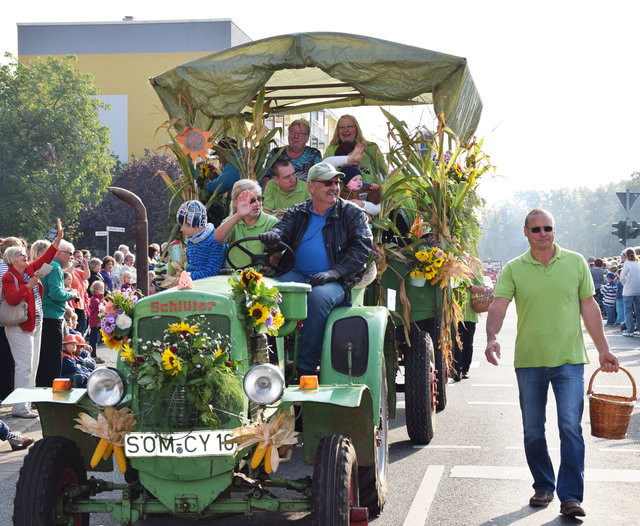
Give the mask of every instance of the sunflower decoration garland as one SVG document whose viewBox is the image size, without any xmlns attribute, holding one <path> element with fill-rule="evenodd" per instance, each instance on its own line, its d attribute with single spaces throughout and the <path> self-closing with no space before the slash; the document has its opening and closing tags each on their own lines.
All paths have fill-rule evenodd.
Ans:
<svg viewBox="0 0 640 526">
<path fill-rule="evenodd" d="M 143 398 L 156 401 L 160 404 L 178 390 L 183 390 L 189 405 L 198 416 L 198 423 L 206 427 L 219 424 L 220 408 L 235 414 L 241 412 L 243 401 L 243 392 L 237 372 L 242 365 L 230 355 L 230 339 L 215 332 L 208 328 L 205 315 L 201 315 L 198 323 L 180 322 L 169 324 L 160 338 L 152 341 L 137 340 L 134 346 L 127 346 L 120 352 L 120 359 L 126 366 L 127 372 L 134 377 Z M 159 413 L 162 408 L 158 406 Z"/>
<path fill-rule="evenodd" d="M 279 306 L 282 299 L 277 287 L 268 287 L 263 280 L 263 275 L 253 269 L 249 268 L 235 273 L 229 280 L 232 289 L 233 299 L 240 307 L 239 318 L 246 320 L 247 328 L 261 334 L 266 334 L 277 337 L 278 330 L 285 321 Z"/>
<path fill-rule="evenodd" d="M 130 289 L 126 291 L 113 291 L 106 295 L 103 302 L 100 307 L 99 318 L 101 335 L 104 343 L 111 349 L 118 350 L 122 350 L 128 345 L 132 330 L 133 312 L 135 305 L 142 293 L 137 290 Z"/>
</svg>

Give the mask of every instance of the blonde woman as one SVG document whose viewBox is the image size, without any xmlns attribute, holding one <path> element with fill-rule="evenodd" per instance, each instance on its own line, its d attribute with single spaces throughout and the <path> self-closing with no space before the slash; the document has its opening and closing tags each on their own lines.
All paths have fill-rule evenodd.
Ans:
<svg viewBox="0 0 640 526">
<path fill-rule="evenodd" d="M 277 218 L 261 211 L 263 198 L 260 187 L 255 181 L 248 179 L 241 179 L 234 184 L 231 194 L 230 214 L 215 231 L 215 239 L 220 243 L 232 243 L 240 239 L 248 237 L 256 237 L 260 234 L 269 230 L 278 222 Z M 250 264 L 250 257 L 240 249 L 235 249 L 228 254 L 228 258 L 236 267 L 241 268 Z M 263 244 L 257 240 L 240 244 L 253 254 L 261 254 L 263 250 Z M 226 267 L 230 267 L 229 260 Z"/>
<path fill-rule="evenodd" d="M 363 183 L 368 184 L 379 184 L 387 174 L 387 166 L 377 144 L 372 142 L 368 142 L 364 137 L 361 129 L 355 117 L 351 115 L 343 115 L 338 121 L 333 136 L 325 153 L 325 158 L 330 158 L 334 156 L 347 156 L 357 149 L 358 146 L 365 142 L 364 155 L 358 164 L 352 163 L 362 172 Z M 335 164 L 328 159 L 331 164 Z"/>
</svg>

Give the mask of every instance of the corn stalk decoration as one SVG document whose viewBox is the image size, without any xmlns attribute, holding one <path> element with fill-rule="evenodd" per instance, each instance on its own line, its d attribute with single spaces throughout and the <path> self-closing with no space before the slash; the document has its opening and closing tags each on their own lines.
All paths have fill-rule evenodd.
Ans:
<svg viewBox="0 0 640 526">
<path fill-rule="evenodd" d="M 424 241 L 423 235 L 430 231 L 434 242 L 445 250 L 447 257 L 440 274 L 429 283 L 442 289 L 443 297 L 440 344 L 449 361 L 454 337 L 458 340 L 457 327 L 462 318 L 461 304 L 454 293 L 455 286 L 469 282 L 472 274 L 461 256 L 467 246 L 474 250 L 478 240 L 473 233 L 477 231 L 477 223 L 472 208 L 467 202 L 470 196 L 475 196 L 475 190 L 481 176 L 494 168 L 482 149 L 482 140 L 476 143 L 475 138 L 465 147 L 457 145 L 453 132 L 444 126 L 440 127 L 437 137 L 422 128 L 410 132 L 406 124 L 383 109 L 388 122 L 390 148 L 387 158 L 390 169 L 389 177 L 382 185 L 382 199 L 380 215 L 373 220 L 382 260 L 379 264 L 379 276 L 387 267 L 386 260 L 392 259 L 407 263 L 412 252 Z M 399 234 L 395 225 L 398 212 L 401 208 L 407 212 L 413 224 L 409 238 L 399 243 L 389 242 L 381 244 L 381 232 L 390 230 Z M 403 307 L 401 316 L 407 332 L 409 323 L 410 311 L 404 287 L 404 281 L 401 277 L 399 294 Z M 450 143 L 451 151 L 445 149 L 445 141 Z"/>
</svg>

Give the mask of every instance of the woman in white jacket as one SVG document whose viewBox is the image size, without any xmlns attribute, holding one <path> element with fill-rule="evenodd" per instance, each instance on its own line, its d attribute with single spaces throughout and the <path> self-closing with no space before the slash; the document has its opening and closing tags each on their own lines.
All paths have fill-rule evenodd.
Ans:
<svg viewBox="0 0 640 526">
<path fill-rule="evenodd" d="M 626 260 L 623 267 L 620 278 L 623 285 L 623 300 L 626 329 L 623 333 L 623 336 L 633 336 L 635 331 L 640 330 L 640 263 L 637 258 L 634 249 L 630 248 L 625 251 L 625 256 Z M 634 312 L 637 319 L 637 325 L 634 321 Z"/>
</svg>

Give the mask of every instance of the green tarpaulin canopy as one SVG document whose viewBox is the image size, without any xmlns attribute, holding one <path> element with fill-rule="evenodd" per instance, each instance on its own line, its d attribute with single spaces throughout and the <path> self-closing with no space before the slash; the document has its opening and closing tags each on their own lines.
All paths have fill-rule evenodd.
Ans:
<svg viewBox="0 0 640 526">
<path fill-rule="evenodd" d="M 444 116 L 446 124 L 464 143 L 473 135 L 480 118 L 482 103 L 464 58 L 373 38 L 346 34 L 345 33 L 302 33 L 272 37 L 227 49 L 178 66 L 150 80 L 170 117 L 187 121 L 187 107 L 179 102 L 178 95 L 186 96 L 195 112 L 197 121 L 224 118 L 251 111 L 252 102 L 262 87 L 266 87 L 266 99 L 271 100 L 270 113 L 301 113 L 321 109 L 373 105 L 397 105 L 434 104 L 435 113 Z"/>
</svg>

